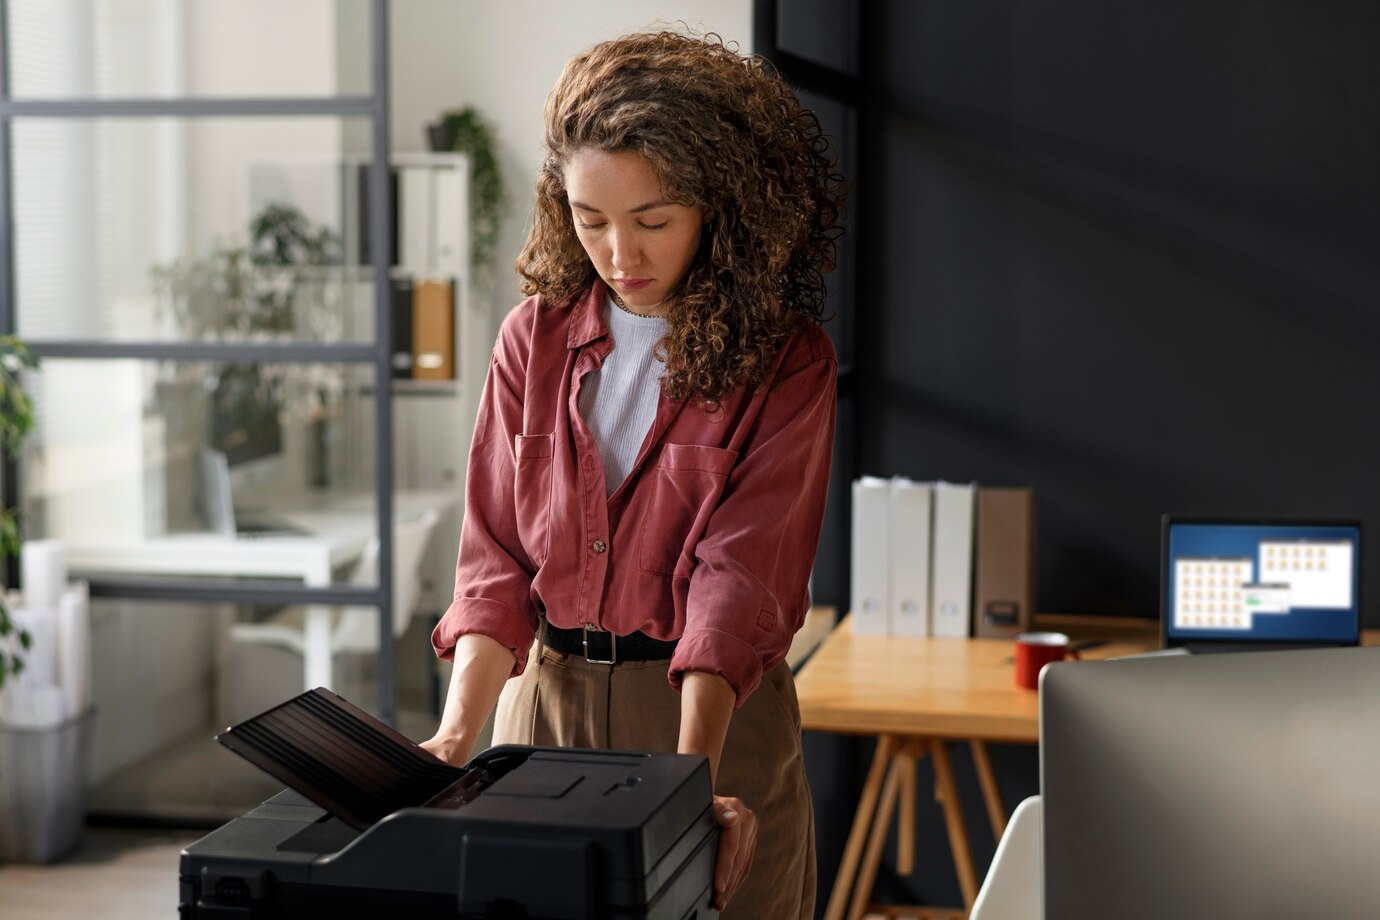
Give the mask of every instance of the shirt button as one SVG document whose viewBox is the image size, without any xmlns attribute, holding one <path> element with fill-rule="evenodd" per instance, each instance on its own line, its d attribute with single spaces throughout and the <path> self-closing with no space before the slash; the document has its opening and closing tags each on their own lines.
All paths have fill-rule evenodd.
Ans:
<svg viewBox="0 0 1380 920">
<path fill-rule="evenodd" d="M 596 540 L 591 545 L 594 552 L 598 554 L 602 554 L 606 551 L 607 547 L 606 543 L 602 540 Z"/>
</svg>

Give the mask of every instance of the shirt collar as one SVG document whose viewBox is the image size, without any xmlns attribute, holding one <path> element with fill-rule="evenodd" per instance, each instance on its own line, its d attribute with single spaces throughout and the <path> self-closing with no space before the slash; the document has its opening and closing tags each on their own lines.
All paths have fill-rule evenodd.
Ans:
<svg viewBox="0 0 1380 920">
<path fill-rule="evenodd" d="M 571 308 L 572 314 L 568 329 L 568 348 L 574 350 L 609 334 L 608 326 L 604 314 L 603 306 L 607 295 L 607 286 L 598 278 Z"/>
</svg>

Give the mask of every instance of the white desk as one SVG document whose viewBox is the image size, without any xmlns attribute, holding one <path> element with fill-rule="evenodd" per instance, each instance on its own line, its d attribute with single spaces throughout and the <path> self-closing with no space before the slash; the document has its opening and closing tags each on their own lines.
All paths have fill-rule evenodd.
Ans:
<svg viewBox="0 0 1380 920">
<path fill-rule="evenodd" d="M 371 494 L 314 493 L 305 494 L 296 504 L 272 508 L 274 516 L 309 533 L 305 535 L 234 537 L 208 532 L 175 533 L 134 543 L 116 544 L 69 543 L 66 548 L 68 569 L 84 578 L 111 575 L 292 578 L 310 587 L 330 587 L 335 572 L 357 561 L 376 532 L 375 497 Z M 332 685 L 330 639 L 333 607 L 312 604 L 305 609 L 305 688 Z M 403 520 L 433 508 L 444 514 L 459 504 L 454 492 L 399 492 L 394 495 L 394 518 Z"/>
</svg>

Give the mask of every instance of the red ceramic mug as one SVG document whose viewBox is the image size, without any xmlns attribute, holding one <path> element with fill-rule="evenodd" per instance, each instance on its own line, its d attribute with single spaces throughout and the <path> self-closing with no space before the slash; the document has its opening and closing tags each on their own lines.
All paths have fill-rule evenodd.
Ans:
<svg viewBox="0 0 1380 920">
<path fill-rule="evenodd" d="M 1017 635 L 1015 642 L 1015 679 L 1017 686 L 1036 691 L 1040 672 L 1045 665 L 1070 658 L 1079 659 L 1079 652 L 1070 648 L 1070 639 L 1066 634 L 1055 632 L 1028 632 Z"/>
</svg>

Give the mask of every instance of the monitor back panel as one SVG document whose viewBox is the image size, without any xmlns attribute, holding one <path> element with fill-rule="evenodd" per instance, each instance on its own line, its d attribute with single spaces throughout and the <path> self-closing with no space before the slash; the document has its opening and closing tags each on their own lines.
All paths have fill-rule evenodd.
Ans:
<svg viewBox="0 0 1380 920">
<path fill-rule="evenodd" d="M 1166 918 L 1373 918 L 1380 915 L 1380 702 L 1380 647 L 1330 649 L 1057 664 L 1046 669 L 1041 688 L 1041 788 L 1044 799 L 1045 920 L 1162 920 Z"/>
</svg>

